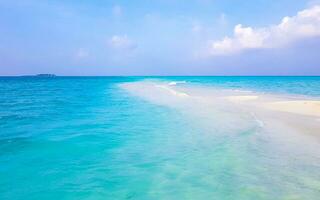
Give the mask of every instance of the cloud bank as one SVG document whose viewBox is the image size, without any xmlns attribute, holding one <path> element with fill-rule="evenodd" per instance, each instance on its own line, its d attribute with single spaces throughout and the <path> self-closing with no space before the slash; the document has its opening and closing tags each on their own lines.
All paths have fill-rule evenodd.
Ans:
<svg viewBox="0 0 320 200">
<path fill-rule="evenodd" d="M 316 5 L 311 8 L 303 10 L 297 13 L 297 15 L 292 17 L 284 17 L 280 24 L 267 27 L 257 28 L 245 27 L 241 24 L 236 25 L 234 29 L 234 35 L 231 37 L 225 37 L 224 39 L 216 41 L 209 41 L 209 55 L 224 55 L 236 53 L 248 49 L 275 48 L 287 45 L 298 40 L 319 36 L 320 36 L 320 6 Z"/>
<path fill-rule="evenodd" d="M 109 41 L 108 40 L 109 45 L 115 49 L 122 50 L 134 50 L 137 46 L 133 41 L 129 39 L 127 35 L 113 35 Z"/>
</svg>

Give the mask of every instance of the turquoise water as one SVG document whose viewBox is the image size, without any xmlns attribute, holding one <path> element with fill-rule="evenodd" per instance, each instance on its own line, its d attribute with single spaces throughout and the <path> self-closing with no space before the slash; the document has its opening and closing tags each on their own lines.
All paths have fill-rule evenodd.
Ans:
<svg viewBox="0 0 320 200">
<path fill-rule="evenodd" d="M 239 200 L 282 199 L 287 200 L 300 199 L 317 200 L 320 195 L 320 143 L 318 139 L 302 135 L 290 135 L 290 131 L 276 132 L 267 132 L 247 119 L 219 113 L 207 115 L 203 113 L 194 115 L 183 108 L 158 104 L 135 95 L 120 86 L 124 83 L 132 83 L 145 80 L 170 81 L 186 81 L 186 84 L 201 85 L 218 88 L 228 88 L 281 94 L 304 95 L 313 98 L 320 98 L 320 77 L 72 77 L 40 78 L 24 77 L 10 78 L 2 77 L 0 81 L 0 199 L 196 199 Z"/>
<path fill-rule="evenodd" d="M 274 77 L 270 76 L 262 77 L 225 77 L 196 77 L 170 77 L 165 80 L 182 81 L 186 81 L 191 83 L 195 85 L 201 85 L 210 86 L 218 88 L 222 87 L 223 88 L 233 89 L 248 90 L 259 91 L 268 93 L 289 94 L 308 95 L 306 96 L 320 97 L 320 76 L 311 76 L 299 77 L 295 76 L 287 77 Z"/>
</svg>

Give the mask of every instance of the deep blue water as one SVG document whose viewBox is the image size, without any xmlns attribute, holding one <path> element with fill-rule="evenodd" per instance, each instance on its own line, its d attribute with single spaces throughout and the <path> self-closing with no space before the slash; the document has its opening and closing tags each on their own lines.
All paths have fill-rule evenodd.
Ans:
<svg viewBox="0 0 320 200">
<path fill-rule="evenodd" d="M 1 77 L 0 82 L 0 199 L 222 199 L 289 199 L 317 199 L 320 195 L 320 164 L 319 155 L 305 154 L 305 159 L 310 161 L 295 159 L 300 152 L 296 152 L 289 156 L 280 139 L 279 145 L 265 136 L 261 137 L 255 128 L 231 135 L 219 129 L 215 129 L 187 116 L 179 110 L 150 102 L 132 95 L 119 86 L 119 84 L 144 80 L 185 81 L 189 84 L 257 91 L 261 92 L 297 95 L 305 95 L 311 98 L 320 98 L 320 77 L 66 77 L 46 78 L 24 77 Z"/>
</svg>

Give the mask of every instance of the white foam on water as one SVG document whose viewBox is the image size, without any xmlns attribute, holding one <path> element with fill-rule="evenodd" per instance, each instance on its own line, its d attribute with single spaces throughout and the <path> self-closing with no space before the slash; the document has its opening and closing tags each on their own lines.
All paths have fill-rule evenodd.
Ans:
<svg viewBox="0 0 320 200">
<path fill-rule="evenodd" d="M 187 82 L 185 81 L 172 81 L 168 83 L 168 85 L 173 86 L 173 85 L 184 84 Z"/>
<path fill-rule="evenodd" d="M 156 85 L 155 87 L 161 88 L 168 91 L 169 92 L 174 95 L 181 97 L 189 97 L 189 95 L 183 92 L 180 92 L 173 89 L 165 85 Z"/>
<path fill-rule="evenodd" d="M 260 127 L 264 127 L 265 125 L 263 121 L 258 119 L 256 115 L 252 112 L 251 113 L 251 114 L 254 119 L 258 125 Z"/>
</svg>

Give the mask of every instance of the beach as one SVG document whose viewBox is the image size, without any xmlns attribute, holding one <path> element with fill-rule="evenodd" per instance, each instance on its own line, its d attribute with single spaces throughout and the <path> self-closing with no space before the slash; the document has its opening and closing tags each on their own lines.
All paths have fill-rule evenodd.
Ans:
<svg viewBox="0 0 320 200">
<path fill-rule="evenodd" d="M 199 104 L 204 104 L 200 107 L 206 107 L 203 109 L 209 110 L 212 108 L 218 110 L 221 108 L 230 108 L 254 116 L 252 117 L 258 116 L 262 119 L 256 119 L 263 124 L 264 118 L 270 118 L 288 124 L 293 127 L 304 127 L 304 123 L 314 128 L 307 128 L 304 130 L 300 130 L 302 134 L 312 132 L 312 134 L 318 137 L 320 128 L 320 101 L 316 98 L 313 100 L 309 98 L 300 96 L 288 96 L 282 95 L 266 94 L 249 91 L 218 89 L 214 89 L 207 87 L 201 87 L 183 86 L 170 83 L 152 82 L 145 82 L 135 83 L 126 85 L 125 83 L 123 86 L 124 88 L 151 101 L 169 106 L 175 106 L 180 107 L 189 103 L 189 109 L 192 107 L 198 107 Z M 191 112 L 197 112 L 193 108 Z M 299 123 L 294 119 L 300 119 Z M 158 96 L 154 95 L 156 92 Z"/>
</svg>

